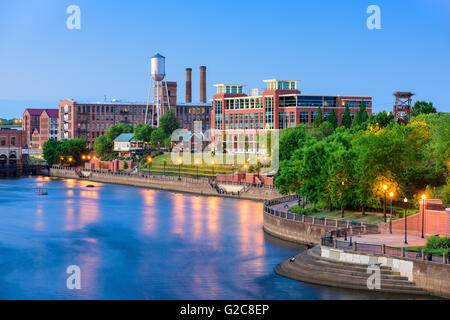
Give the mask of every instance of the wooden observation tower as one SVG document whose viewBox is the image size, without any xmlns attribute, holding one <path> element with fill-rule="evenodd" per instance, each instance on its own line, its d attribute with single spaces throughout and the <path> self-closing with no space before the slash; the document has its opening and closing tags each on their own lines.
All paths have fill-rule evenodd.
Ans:
<svg viewBox="0 0 450 320">
<path fill-rule="evenodd" d="M 412 99 L 411 99 L 414 94 L 415 93 L 409 92 L 395 92 L 394 95 L 396 97 L 396 101 L 394 107 L 394 120 L 396 123 L 400 121 L 401 122 L 406 122 L 410 118 L 411 112 L 411 107 Z"/>
</svg>

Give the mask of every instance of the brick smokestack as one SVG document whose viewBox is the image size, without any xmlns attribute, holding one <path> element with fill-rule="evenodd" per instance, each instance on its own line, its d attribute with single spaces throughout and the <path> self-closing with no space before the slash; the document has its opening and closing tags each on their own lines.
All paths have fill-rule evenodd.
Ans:
<svg viewBox="0 0 450 320">
<path fill-rule="evenodd" d="M 192 103 L 192 69 L 190 68 L 186 68 L 186 96 L 185 94 L 186 103 Z"/>
<path fill-rule="evenodd" d="M 200 103 L 206 103 L 206 66 L 201 66 L 200 69 Z"/>
</svg>

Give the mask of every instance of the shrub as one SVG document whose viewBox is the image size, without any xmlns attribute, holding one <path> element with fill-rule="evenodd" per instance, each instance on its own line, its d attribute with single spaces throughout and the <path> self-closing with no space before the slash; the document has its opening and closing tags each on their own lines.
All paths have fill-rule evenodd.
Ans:
<svg viewBox="0 0 450 320">
<path fill-rule="evenodd" d="M 450 248 L 450 237 L 442 237 L 436 236 L 433 236 L 429 237 L 426 244 L 426 248 L 431 249 L 446 249 Z"/>
<path fill-rule="evenodd" d="M 317 209 L 313 207 L 309 207 L 303 208 L 299 206 L 294 206 L 290 208 L 290 211 L 295 214 L 302 215 L 310 215 L 314 213 L 317 213 L 318 211 Z"/>
</svg>

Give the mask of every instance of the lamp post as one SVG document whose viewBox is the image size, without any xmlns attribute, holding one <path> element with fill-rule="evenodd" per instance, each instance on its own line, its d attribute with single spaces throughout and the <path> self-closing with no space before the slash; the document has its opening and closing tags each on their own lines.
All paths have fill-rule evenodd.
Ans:
<svg viewBox="0 0 450 320">
<path fill-rule="evenodd" d="M 182 159 L 179 159 L 178 162 L 179 168 L 179 172 L 178 179 L 181 180 L 181 171 Z"/>
<path fill-rule="evenodd" d="M 151 156 L 148 156 L 147 158 L 147 162 L 149 170 L 149 174 L 151 170 L 151 166 L 150 166 L 153 160 Z"/>
<path fill-rule="evenodd" d="M 424 193 L 422 196 L 422 231 L 421 238 L 424 239 L 424 223 L 425 207 L 425 202 L 426 196 Z"/>
<path fill-rule="evenodd" d="M 343 202 L 341 199 L 341 216 L 343 219 L 345 215 Z M 342 183 L 343 189 L 345 185 L 345 183 L 343 180 Z M 342 198 L 343 196 L 343 190 L 341 196 Z"/>
<path fill-rule="evenodd" d="M 384 195 L 384 207 L 383 212 L 384 220 L 385 224 L 387 220 L 386 213 L 386 194 L 387 186 L 385 185 L 383 185 Z"/>
<path fill-rule="evenodd" d="M 196 163 L 197 175 L 197 181 L 199 178 L 199 160 L 196 160 L 195 163 Z"/>
<path fill-rule="evenodd" d="M 392 192 L 391 191 L 389 195 L 390 197 L 390 223 L 389 225 L 390 229 L 390 234 L 392 234 L 392 204 L 394 193 Z"/>
<path fill-rule="evenodd" d="M 216 164 L 214 160 L 211 161 L 212 171 L 213 179 L 215 179 L 215 169 L 214 171 L 215 167 L 214 169 L 215 164 Z"/>
<path fill-rule="evenodd" d="M 408 244 L 407 239 L 407 204 L 408 200 L 405 196 L 404 201 L 405 205 L 404 212 L 404 217 L 405 223 L 404 221 L 405 231 L 405 239 L 404 244 Z"/>
</svg>

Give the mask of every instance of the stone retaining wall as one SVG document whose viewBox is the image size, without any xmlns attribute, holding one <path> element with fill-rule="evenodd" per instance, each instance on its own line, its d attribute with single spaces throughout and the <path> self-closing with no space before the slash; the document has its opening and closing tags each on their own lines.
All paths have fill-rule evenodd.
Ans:
<svg viewBox="0 0 450 320">
<path fill-rule="evenodd" d="M 146 178 L 137 176 L 119 175 L 104 173 L 92 172 L 89 178 L 85 178 L 84 180 L 105 183 L 118 184 L 155 189 L 178 192 L 197 194 L 211 196 L 220 196 L 234 198 L 262 201 L 274 198 L 279 195 L 276 189 L 250 188 L 249 191 L 236 196 L 220 194 L 206 182 L 202 181 L 195 181 L 195 178 L 191 181 L 172 179 L 174 180 L 169 180 Z M 76 172 L 77 171 L 55 168 L 49 168 L 48 176 L 73 179 L 81 179 Z"/>
<path fill-rule="evenodd" d="M 323 226 L 305 223 L 274 216 L 263 212 L 263 220 L 264 230 L 268 233 L 276 237 L 281 239 L 298 243 L 308 243 L 321 244 L 321 238 L 326 236 L 327 232 L 337 229 L 335 227 Z"/>
</svg>

